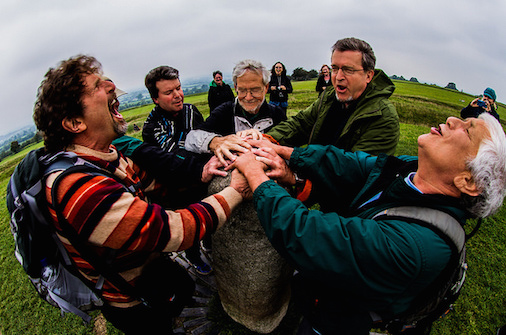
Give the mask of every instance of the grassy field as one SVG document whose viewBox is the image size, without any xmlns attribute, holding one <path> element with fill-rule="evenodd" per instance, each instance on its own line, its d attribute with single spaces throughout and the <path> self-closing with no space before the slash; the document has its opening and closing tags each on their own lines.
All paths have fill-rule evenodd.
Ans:
<svg viewBox="0 0 506 335">
<path fill-rule="evenodd" d="M 435 324 L 432 334 L 440 335 L 461 334 L 495 334 L 496 328 L 506 323 L 506 234 L 505 223 L 506 213 L 504 206 L 497 215 L 484 221 L 480 231 L 468 243 L 468 258 L 469 268 L 467 282 L 453 312 Z M 0 267 L 0 334 L 94 334 L 94 325 L 83 326 L 80 319 L 70 314 L 62 319 L 58 310 L 51 307 L 38 298 L 13 254 L 14 243 L 9 230 L 9 216 L 5 204 L 5 194 L 8 178 L 16 165 L 28 151 L 37 146 L 32 146 L 0 163 Z M 416 155 L 416 139 L 419 135 L 428 131 L 428 126 L 443 122 L 449 116 L 459 116 L 460 109 L 469 103 L 474 97 L 457 91 L 444 89 L 433 86 L 401 81 L 395 81 L 397 88 L 391 99 L 397 108 L 401 121 L 401 138 L 396 154 Z M 315 89 L 315 81 L 293 83 L 294 93 L 290 95 L 288 114 L 293 115 L 313 102 L 317 96 Z M 140 138 L 140 132 L 133 132 L 133 124 L 141 126 L 153 106 L 145 106 L 140 108 L 124 111 L 123 115 L 130 124 L 129 131 L 131 135 Z M 209 114 L 206 94 L 185 97 L 185 102 L 195 104 L 205 117 Z M 504 104 L 498 111 L 502 119 L 506 119 Z M 107 334 L 121 334 L 116 330 L 108 325 Z M 232 330 L 226 330 L 222 334 L 238 334 Z M 240 334 L 253 334 L 242 330 Z M 468 229 L 471 229 L 474 222 L 470 222 Z"/>
</svg>

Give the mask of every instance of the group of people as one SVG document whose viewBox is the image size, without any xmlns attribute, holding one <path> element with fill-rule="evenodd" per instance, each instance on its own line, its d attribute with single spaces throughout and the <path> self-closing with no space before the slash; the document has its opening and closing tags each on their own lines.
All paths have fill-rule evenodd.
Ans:
<svg viewBox="0 0 506 335">
<path fill-rule="evenodd" d="M 396 87 L 384 72 L 375 68 L 376 59 L 370 44 L 355 38 L 343 38 L 334 43 L 323 90 L 314 103 L 292 117 L 286 115 L 286 99 L 292 88 L 283 63 L 277 62 L 270 71 L 260 62 L 249 59 L 238 62 L 231 73 L 236 96 L 232 98 L 220 72 L 215 72 L 210 89 L 210 115 L 205 121 L 195 106 L 185 103 L 178 71 L 168 66 L 157 67 L 148 73 L 145 83 L 155 104 L 143 127 L 143 141 L 125 135 L 128 126 L 119 112 L 115 83 L 104 78 L 100 63 L 93 57 L 80 55 L 67 59 L 48 71 L 39 89 L 34 111 L 34 120 L 43 137 L 47 152 L 70 151 L 113 173 L 116 178 L 80 173 L 70 174 L 61 181 L 55 197 L 68 221 L 100 255 L 107 248 L 118 250 L 113 264 L 134 287 L 145 266 L 169 252 L 187 250 L 191 262 L 198 265 L 199 243 L 225 224 L 231 213 L 242 201 L 252 199 L 261 223 L 274 248 L 297 269 L 293 289 L 295 300 L 304 315 L 297 334 L 369 334 L 376 316 L 390 318 L 403 312 L 445 268 L 451 255 L 450 247 L 442 237 L 429 228 L 398 217 L 376 216 L 390 207 L 411 206 L 435 208 L 451 215 L 462 224 L 470 217 L 484 217 L 494 214 L 502 204 L 506 188 L 506 138 L 498 121 L 486 114 L 462 120 L 452 117 L 418 138 L 418 157 L 393 157 L 400 135 L 399 118 L 389 98 Z M 163 306 L 149 307 L 106 282 L 104 286 L 104 315 L 114 326 L 128 334 L 151 333 L 172 334 L 171 316 Z M 99 278 L 99 273 L 62 238 L 82 274 L 95 283 Z M 230 186 L 215 195 L 206 195 L 206 184 L 216 175 L 224 176 L 232 173 Z M 46 179 L 49 208 L 57 231 L 59 226 L 50 195 L 56 173 Z M 142 188 L 135 194 L 128 192 L 122 185 L 140 184 Z M 320 210 L 307 209 L 313 203 L 320 204 Z M 211 89 L 226 102 L 211 97 Z M 266 102 L 266 94 L 271 93 L 271 103 Z M 202 273 L 211 271 L 200 264 Z"/>
</svg>

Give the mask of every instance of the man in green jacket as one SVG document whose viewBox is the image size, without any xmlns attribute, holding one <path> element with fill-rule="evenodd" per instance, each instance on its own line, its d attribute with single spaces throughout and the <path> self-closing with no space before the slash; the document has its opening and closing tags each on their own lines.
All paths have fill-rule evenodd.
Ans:
<svg viewBox="0 0 506 335">
<path fill-rule="evenodd" d="M 279 253 L 293 264 L 299 272 L 297 282 L 309 296 L 300 306 L 307 312 L 299 334 L 368 334 L 373 325 L 373 315 L 387 319 L 406 311 L 415 298 L 420 295 L 446 267 L 452 254 L 450 245 L 432 229 L 403 217 L 376 216 L 386 210 L 401 206 L 410 206 L 432 208 L 448 214 L 463 225 L 468 217 L 485 217 L 493 214 L 501 207 L 506 190 L 506 138 L 500 124 L 491 116 L 485 113 L 479 117 L 463 120 L 451 117 L 444 123 L 418 138 L 418 157 L 403 156 L 397 157 L 384 155 L 374 156 L 361 152 L 347 152 L 332 146 L 309 145 L 305 148 L 293 148 L 275 145 L 267 141 L 250 141 L 251 146 L 260 148 L 239 156 L 231 166 L 240 170 L 250 186 L 258 216 L 268 238 Z M 311 195 L 317 201 L 323 198 L 332 199 L 327 211 L 310 210 L 300 201 L 294 198 L 279 184 L 294 185 L 301 177 L 312 181 Z M 457 224 L 457 230 L 464 230 Z"/>
<path fill-rule="evenodd" d="M 371 47 L 367 42 L 354 38 L 345 38 L 336 42 L 332 48 L 331 65 L 332 70 L 331 77 L 333 86 L 329 86 L 311 106 L 271 129 L 268 133 L 281 144 L 294 147 L 309 144 L 330 144 L 349 151 L 363 151 L 376 155 L 380 153 L 394 154 L 399 138 L 400 127 L 397 113 L 392 103 L 388 100 L 396 88 L 392 82 L 382 70 L 375 69 L 375 56 Z"/>
</svg>

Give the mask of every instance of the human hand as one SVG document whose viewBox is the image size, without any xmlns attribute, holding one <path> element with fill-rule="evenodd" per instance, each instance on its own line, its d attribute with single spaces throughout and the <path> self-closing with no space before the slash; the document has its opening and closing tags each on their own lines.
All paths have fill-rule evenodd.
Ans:
<svg viewBox="0 0 506 335">
<path fill-rule="evenodd" d="M 296 181 L 294 173 L 290 169 L 287 164 L 286 161 L 277 154 L 274 149 L 266 147 L 262 147 L 258 149 L 252 149 L 252 153 L 257 154 L 256 160 L 263 163 L 267 166 L 266 174 L 269 178 L 277 180 L 279 184 L 288 185 L 295 185 Z"/>
<path fill-rule="evenodd" d="M 226 167 L 230 164 L 226 160 L 233 161 L 238 157 L 232 151 L 244 153 L 251 149 L 251 145 L 246 141 L 240 137 L 234 134 L 222 137 L 217 136 L 212 139 L 209 145 L 210 150 L 211 150 L 222 164 Z"/>
<path fill-rule="evenodd" d="M 251 139 L 255 140 L 259 140 L 263 138 L 263 134 L 259 131 L 255 129 L 249 129 L 241 131 L 240 131 L 235 134 L 245 140 Z"/>
<path fill-rule="evenodd" d="M 233 163 L 225 168 L 226 171 L 234 169 L 238 170 L 245 176 L 253 193 L 259 185 L 265 181 L 269 180 L 269 177 L 266 175 L 264 170 L 268 169 L 268 166 L 262 162 L 258 160 L 256 155 L 250 151 L 239 155 Z"/>
<path fill-rule="evenodd" d="M 205 164 L 202 174 L 201 180 L 203 183 L 207 183 L 211 181 L 211 179 L 215 176 L 219 176 L 226 177 L 228 173 L 223 170 L 224 169 L 218 169 L 224 166 L 218 159 L 216 156 L 212 156 L 210 160 Z"/>
<path fill-rule="evenodd" d="M 282 85 L 280 85 L 280 89 L 282 90 L 286 90 L 286 86 Z"/>
<path fill-rule="evenodd" d="M 253 195 L 253 193 L 249 185 L 247 180 L 243 174 L 237 169 L 233 169 L 231 179 L 230 186 L 232 187 L 239 193 L 240 193 L 243 198 L 248 200 L 252 199 Z"/>
<path fill-rule="evenodd" d="M 260 148 L 270 148 L 276 152 L 281 157 L 286 160 L 290 159 L 290 157 L 293 151 L 293 148 L 279 145 L 272 142 L 266 139 L 261 139 L 263 140 L 247 140 L 251 147 Z"/>
</svg>

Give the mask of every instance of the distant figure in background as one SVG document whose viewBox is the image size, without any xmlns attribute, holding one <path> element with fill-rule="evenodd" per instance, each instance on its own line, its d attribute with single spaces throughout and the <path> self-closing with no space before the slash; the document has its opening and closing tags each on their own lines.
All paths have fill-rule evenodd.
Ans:
<svg viewBox="0 0 506 335">
<path fill-rule="evenodd" d="M 484 92 L 482 97 L 475 98 L 470 104 L 461 110 L 461 118 L 475 117 L 474 118 L 478 117 L 481 113 L 486 112 L 494 116 L 500 123 L 500 118 L 497 112 L 496 113 L 497 108 L 496 101 L 496 95 L 495 91 L 491 88 L 486 88 Z"/>
<path fill-rule="evenodd" d="M 332 86 L 331 78 L 330 73 L 330 68 L 325 63 L 321 68 L 319 76 L 317 82 L 316 86 L 316 90 L 319 94 L 320 95 L 328 86 Z"/>
<path fill-rule="evenodd" d="M 213 80 L 210 84 L 210 87 L 208 93 L 208 103 L 210 108 L 210 112 L 214 110 L 218 106 L 225 102 L 229 101 L 233 101 L 235 97 L 231 88 L 229 85 L 223 82 L 223 76 L 221 71 L 214 71 L 213 74 Z"/>
<path fill-rule="evenodd" d="M 284 111 L 286 116 L 286 114 L 288 103 L 288 94 L 293 91 L 290 79 L 286 76 L 286 67 L 280 62 L 276 62 L 273 66 L 271 70 L 271 79 L 269 84 L 268 93 L 270 93 L 270 98 L 269 103 L 273 105 L 281 107 Z"/>
</svg>

